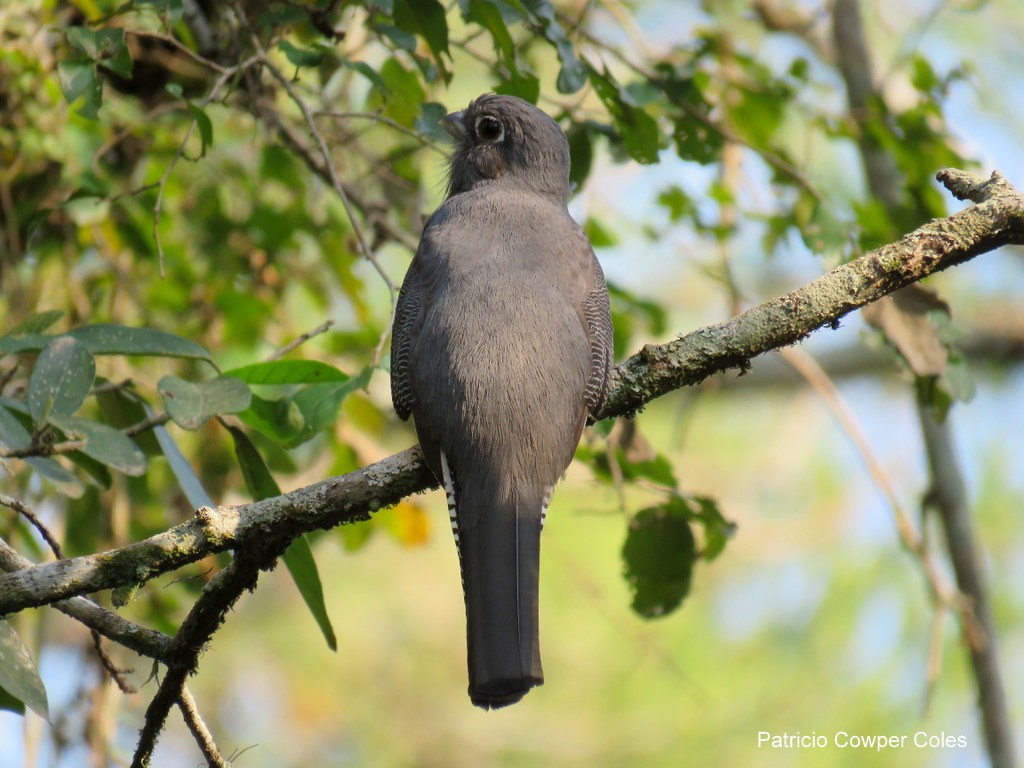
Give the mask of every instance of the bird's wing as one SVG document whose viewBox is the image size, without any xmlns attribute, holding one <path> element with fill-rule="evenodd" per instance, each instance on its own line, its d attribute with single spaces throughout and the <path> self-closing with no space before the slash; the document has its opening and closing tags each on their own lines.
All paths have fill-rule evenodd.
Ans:
<svg viewBox="0 0 1024 768">
<path fill-rule="evenodd" d="M 416 262 L 414 261 L 405 278 L 398 297 L 393 325 L 391 349 L 391 389 L 393 406 L 400 419 L 407 420 L 411 414 L 415 399 L 411 380 L 410 361 L 412 349 L 422 321 L 421 300 L 417 276 Z"/>
<path fill-rule="evenodd" d="M 609 295 L 602 268 L 591 250 L 590 257 L 593 273 L 591 286 L 585 295 L 581 306 L 583 319 L 591 350 L 591 365 L 587 382 L 586 397 L 587 408 L 591 415 L 596 417 L 603 407 L 609 386 L 613 352 L 613 330 L 610 313 Z"/>
</svg>

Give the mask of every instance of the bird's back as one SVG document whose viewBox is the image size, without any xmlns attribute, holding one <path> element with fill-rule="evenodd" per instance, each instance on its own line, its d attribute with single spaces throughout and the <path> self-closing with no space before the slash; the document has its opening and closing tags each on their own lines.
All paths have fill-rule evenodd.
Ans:
<svg viewBox="0 0 1024 768">
<path fill-rule="evenodd" d="M 503 192 L 487 194 L 466 193 L 446 202 L 427 226 L 418 258 L 431 278 L 425 288 L 423 328 L 418 339 L 412 374 L 420 405 L 414 410 L 419 431 L 440 442 L 445 451 L 468 454 L 460 464 L 501 461 L 507 470 L 501 477 L 514 482 L 526 480 L 546 488 L 554 484 L 572 458 L 572 451 L 586 416 L 585 389 L 591 362 L 590 345 L 578 309 L 585 293 L 592 255 L 575 222 L 546 199 Z M 471 437 L 460 445 L 445 445 L 445 433 Z M 548 222 L 544 227 L 530 224 L 538 220 Z M 494 226 L 494 218 L 501 218 L 504 226 Z"/>
</svg>

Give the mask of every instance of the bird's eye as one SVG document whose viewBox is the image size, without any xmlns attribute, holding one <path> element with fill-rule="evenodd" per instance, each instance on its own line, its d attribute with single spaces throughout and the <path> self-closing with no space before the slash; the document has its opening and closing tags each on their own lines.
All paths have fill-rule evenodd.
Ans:
<svg viewBox="0 0 1024 768">
<path fill-rule="evenodd" d="M 492 116 L 485 115 L 478 118 L 475 124 L 476 133 L 480 140 L 490 142 L 496 142 L 501 141 L 504 137 L 504 128 L 501 122 Z"/>
</svg>

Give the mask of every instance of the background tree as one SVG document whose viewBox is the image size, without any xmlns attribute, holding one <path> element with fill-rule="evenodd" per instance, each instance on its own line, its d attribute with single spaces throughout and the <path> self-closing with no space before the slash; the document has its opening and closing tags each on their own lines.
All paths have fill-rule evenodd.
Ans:
<svg viewBox="0 0 1024 768">
<path fill-rule="evenodd" d="M 758 748 L 758 732 L 951 734 L 957 743 L 876 754 L 880 764 L 1013 763 L 1016 716 L 1004 693 L 1021 687 L 1020 533 L 1011 512 L 1020 496 L 1019 255 L 1007 248 L 919 287 L 920 278 L 1024 237 L 1021 199 L 1006 182 L 945 173 L 943 185 L 978 204 L 947 220 L 950 196 L 933 180 L 937 170 L 983 162 L 1019 182 L 1024 173 L 1006 140 L 1019 126 L 1006 72 L 1023 19 L 1012 7 L 935 5 L 888 17 L 884 7 L 839 0 L 833 4 L 545 2 L 540 0 L 212 3 L 193 0 L 12 2 L 0 9 L 0 442 L 4 459 L 0 563 L 0 705 L 25 717 L 3 714 L 2 763 L 52 755 L 59 765 L 145 763 L 163 733 L 153 764 L 217 765 L 470 764 L 820 764 L 821 753 Z M 607 416 L 628 416 L 658 396 L 731 368 L 699 388 L 655 401 L 637 419 L 599 422 L 585 442 L 549 525 L 542 605 L 550 681 L 531 701 L 495 719 L 464 705 L 460 595 L 449 537 L 430 522 L 442 506 L 407 495 L 431 484 L 414 450 L 388 405 L 386 339 L 395 292 L 424 218 L 442 194 L 438 118 L 490 88 L 535 100 L 567 128 L 579 198 L 573 203 L 612 280 L 620 373 Z M 750 361 L 887 294 L 865 318 L 773 357 Z M 264 578 L 255 596 L 236 602 L 282 554 L 290 575 Z M 831 747 L 825 760 L 862 764 L 866 751 Z M 960 412 L 967 446 L 957 446 L 949 425 Z M 640 347 L 736 315 L 660 347 Z"/>
</svg>

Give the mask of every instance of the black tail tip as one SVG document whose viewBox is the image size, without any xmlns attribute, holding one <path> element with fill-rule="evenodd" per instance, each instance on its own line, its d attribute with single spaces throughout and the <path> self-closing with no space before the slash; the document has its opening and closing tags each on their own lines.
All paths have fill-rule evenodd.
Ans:
<svg viewBox="0 0 1024 768">
<path fill-rule="evenodd" d="M 500 709 L 516 703 L 522 699 L 532 688 L 543 684 L 543 678 L 526 677 L 521 678 L 492 681 L 484 685 L 469 688 L 469 694 L 472 704 L 485 710 Z"/>
</svg>

